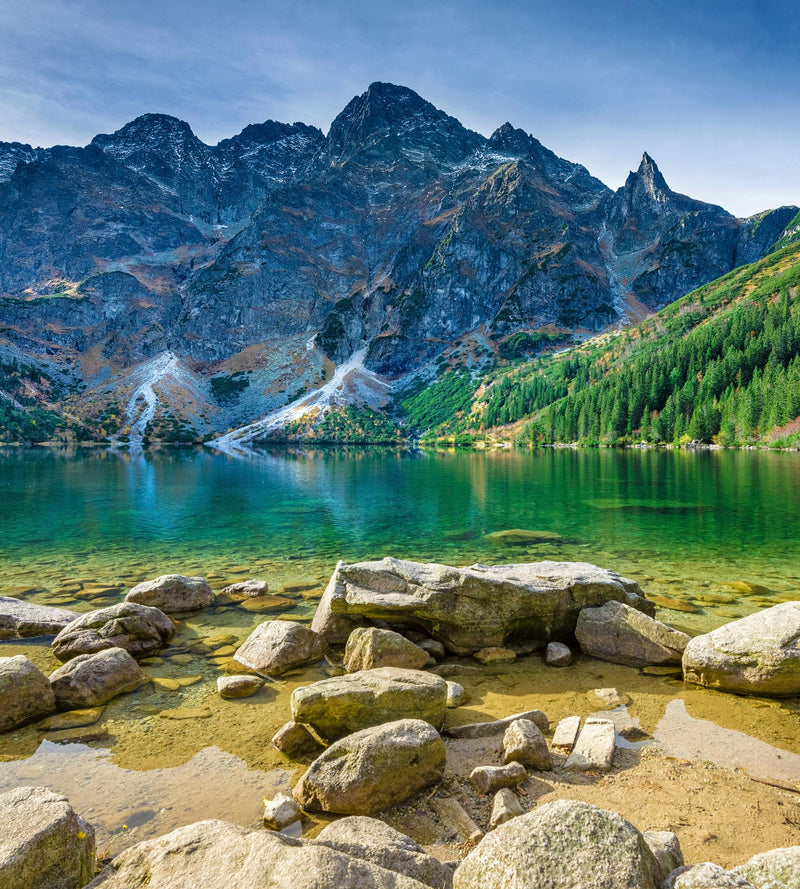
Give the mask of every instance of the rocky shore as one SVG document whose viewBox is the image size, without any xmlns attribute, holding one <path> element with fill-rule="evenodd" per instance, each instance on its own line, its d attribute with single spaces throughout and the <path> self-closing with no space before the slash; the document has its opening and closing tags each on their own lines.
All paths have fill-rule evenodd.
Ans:
<svg viewBox="0 0 800 889">
<path fill-rule="evenodd" d="M 303 766 L 290 792 L 265 798 L 264 829 L 250 829 L 222 821 L 202 821 L 126 848 L 95 873 L 94 831 L 63 798 L 44 788 L 20 787 L 0 796 L 0 822 L 8 827 L 0 844 L 0 889 L 57 889 L 259 885 L 289 887 L 507 887 L 694 889 L 701 887 L 800 887 L 800 847 L 791 846 L 715 863 L 701 861 L 693 838 L 686 866 L 667 789 L 675 766 L 647 741 L 647 732 L 627 713 L 625 691 L 599 687 L 592 692 L 596 716 L 571 715 L 552 723 L 541 708 L 508 714 L 494 721 L 454 724 L 446 715 L 467 702 L 470 678 L 539 651 L 552 671 L 566 669 L 576 656 L 681 675 L 687 683 L 741 695 L 790 696 L 800 695 L 800 602 L 783 603 L 694 638 L 654 620 L 654 607 L 635 582 L 590 564 L 549 562 L 463 568 L 386 559 L 336 567 L 310 627 L 287 620 L 264 620 L 232 653 L 237 672 L 219 676 L 217 691 L 226 700 L 246 699 L 289 671 L 310 669 L 324 659 L 329 677 L 294 688 L 286 723 L 271 740 L 287 761 Z M 0 598 L 0 633 L 6 638 L 25 638 L 55 633 L 51 648 L 63 665 L 47 677 L 25 656 L 0 658 L 0 731 L 6 732 L 58 712 L 80 712 L 150 683 L 147 663 L 170 645 L 177 619 L 213 604 L 215 595 L 204 579 L 168 575 L 133 588 L 119 604 L 80 615 L 8 598 Z M 627 821 L 626 782 L 638 770 L 656 798 Z M 265 583 L 255 581 L 222 591 L 226 596 L 253 599 L 269 595 Z M 792 787 L 768 790 L 791 821 L 798 802 Z M 719 772 L 719 786 L 730 792 L 747 777 Z M 328 823 L 322 831 L 308 830 L 309 820 L 321 815 Z"/>
</svg>

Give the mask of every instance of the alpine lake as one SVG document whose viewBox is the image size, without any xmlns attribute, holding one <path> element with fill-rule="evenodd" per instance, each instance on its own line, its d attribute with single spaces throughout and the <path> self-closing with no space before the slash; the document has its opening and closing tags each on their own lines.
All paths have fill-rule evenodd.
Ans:
<svg viewBox="0 0 800 889">
<path fill-rule="evenodd" d="M 256 827 L 260 822 L 263 797 L 287 789 L 304 765 L 290 762 L 270 746 L 271 735 L 289 718 L 292 689 L 330 674 L 326 664 L 269 683 L 252 698 L 227 702 L 216 693 L 216 677 L 236 669 L 230 655 L 258 623 L 269 618 L 308 621 L 338 560 L 360 561 L 388 556 L 463 566 L 544 560 L 592 562 L 635 580 L 656 604 L 658 619 L 695 635 L 765 607 L 800 597 L 800 454 L 783 452 L 652 450 L 583 450 L 428 452 L 380 449 L 283 449 L 240 459 L 197 450 L 136 454 L 9 449 L 0 453 L 0 594 L 84 612 L 114 604 L 137 582 L 168 573 L 205 576 L 215 590 L 249 577 L 268 580 L 271 598 L 244 605 L 228 601 L 177 621 L 179 631 L 160 657 L 144 665 L 153 682 L 72 724 L 61 716 L 0 736 L 0 793 L 21 784 L 46 786 L 65 794 L 77 811 L 98 828 L 98 851 L 109 852 L 202 818 L 220 818 Z M 744 698 L 684 685 L 681 679 L 582 658 L 569 668 L 548 668 L 538 652 L 462 679 L 471 697 L 466 706 L 448 712 L 448 725 L 499 717 L 538 706 L 555 722 L 564 716 L 594 712 L 586 693 L 597 687 L 616 686 L 630 698 L 629 711 L 668 753 L 745 769 L 768 779 L 800 784 L 800 700 Z M 0 656 L 25 654 L 47 674 L 58 666 L 46 639 L 0 641 Z"/>
</svg>

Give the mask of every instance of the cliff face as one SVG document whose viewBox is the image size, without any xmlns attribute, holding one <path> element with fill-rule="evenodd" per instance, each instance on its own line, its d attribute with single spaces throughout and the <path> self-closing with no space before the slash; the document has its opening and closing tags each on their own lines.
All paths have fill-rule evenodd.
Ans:
<svg viewBox="0 0 800 889">
<path fill-rule="evenodd" d="M 596 331 L 649 313 L 736 266 L 763 256 L 779 240 L 798 210 L 786 207 L 742 222 L 721 209 L 672 192 L 649 155 L 615 193 L 577 164 L 559 158 L 531 136 L 505 123 L 487 140 L 408 89 L 378 82 L 348 104 L 325 135 L 311 126 L 266 121 L 214 146 L 204 145 L 186 123 L 165 115 L 146 114 L 112 134 L 96 136 L 88 147 L 40 149 L 0 143 L 0 347 L 70 372 L 77 381 L 122 392 L 132 368 L 166 351 L 207 383 L 217 374 L 248 374 L 249 393 L 236 410 L 209 397 L 200 427 L 243 422 L 288 400 L 300 388 L 319 386 L 337 365 L 366 348 L 366 367 L 389 377 L 400 376 L 439 354 L 459 338 L 478 332 L 490 346 L 519 331 Z"/>
</svg>

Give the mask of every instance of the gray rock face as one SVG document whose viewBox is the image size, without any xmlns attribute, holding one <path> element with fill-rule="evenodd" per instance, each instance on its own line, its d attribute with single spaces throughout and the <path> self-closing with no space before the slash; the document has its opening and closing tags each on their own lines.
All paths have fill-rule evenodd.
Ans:
<svg viewBox="0 0 800 889">
<path fill-rule="evenodd" d="M 437 731 L 426 721 L 415 719 L 402 719 L 358 731 L 332 744 L 315 760 L 294 788 L 293 794 L 304 809 L 350 815 L 370 815 L 388 806 L 399 803 L 442 778 L 445 764 L 445 746 Z"/>
<path fill-rule="evenodd" d="M 236 887 L 278 887 L 284 889 L 424 889 L 423 883 L 320 844 L 307 844 L 274 832 L 249 829 L 220 821 L 205 821 L 180 828 L 164 836 L 138 844 L 124 851 L 114 859 L 106 877 L 100 876 L 86 889 L 154 889 L 158 887 L 173 889 L 229 889 Z"/>
<path fill-rule="evenodd" d="M 377 668 L 352 674 L 327 679 L 295 689 L 291 697 L 292 716 L 295 721 L 310 725 L 324 738 L 335 739 L 370 726 L 399 719 L 425 720 L 437 729 L 443 724 L 446 706 L 447 684 L 441 677 L 420 671 L 391 668 Z"/>
<path fill-rule="evenodd" d="M 95 860 L 95 835 L 93 827 L 78 816 L 64 797 L 40 787 L 21 787 L 0 795 L 0 822 L 4 825 L 0 837 L 0 889 L 82 889 L 93 876 Z"/>
<path fill-rule="evenodd" d="M 725 625 L 709 633 L 696 637 L 689 642 L 683 656 L 683 671 L 685 681 L 729 692 L 778 696 L 788 696 L 800 693 L 800 602 L 786 602 Z"/>
<path fill-rule="evenodd" d="M 408 669 L 419 669 L 431 661 L 430 655 L 425 651 L 398 633 L 391 631 L 371 627 L 354 629 L 350 634 L 347 641 L 344 658 L 344 667 L 349 673 L 379 667 L 396 667 Z"/>
<path fill-rule="evenodd" d="M 426 852 L 412 839 L 377 819 L 363 816 L 351 816 L 339 819 L 326 826 L 317 836 L 315 842 L 356 858 L 367 861 L 391 871 L 410 877 L 434 889 L 448 889 L 452 884 L 452 870 L 445 864 Z"/>
<path fill-rule="evenodd" d="M 503 737 L 504 763 L 517 762 L 528 768 L 540 771 L 547 771 L 552 770 L 553 766 L 552 758 L 545 739 L 541 731 L 535 723 L 529 720 L 521 719 L 513 722 L 506 730 Z"/>
<path fill-rule="evenodd" d="M 0 732 L 5 732 L 24 724 L 52 713 L 56 708 L 54 693 L 47 678 L 34 664 L 22 655 L 11 657 L 0 657 Z"/>
<path fill-rule="evenodd" d="M 495 795 L 490 820 L 490 828 L 493 829 L 510 820 L 523 814 L 523 810 L 521 804 L 512 790 L 508 788 L 501 788 Z"/>
<path fill-rule="evenodd" d="M 199 610 L 214 603 L 215 595 L 204 578 L 170 574 L 141 583 L 131 589 L 125 597 L 125 602 L 132 602 L 156 608 L 167 614 L 180 613 Z"/>
<path fill-rule="evenodd" d="M 131 602 L 124 602 L 117 605 L 84 614 L 70 623 L 57 635 L 52 644 L 55 656 L 63 662 L 78 655 L 90 653 L 116 647 L 123 648 L 138 660 L 152 655 L 165 646 L 175 633 L 175 626 L 169 618 L 158 609 Z"/>
<path fill-rule="evenodd" d="M 675 870 L 684 865 L 683 855 L 677 835 L 671 831 L 644 831 L 643 836 L 648 846 L 658 862 L 663 881 Z"/>
<path fill-rule="evenodd" d="M 49 678 L 55 697 L 57 706 L 61 709 L 77 709 L 94 707 L 105 703 L 117 695 L 132 691 L 150 680 L 132 656 L 122 648 L 111 648 L 92 654 L 80 655 L 70 660 L 51 674 Z"/>
<path fill-rule="evenodd" d="M 0 639 L 33 637 L 57 634 L 63 627 L 76 618 L 79 614 L 63 609 L 30 603 L 11 597 L 0 596 Z"/>
<path fill-rule="evenodd" d="M 755 855 L 744 864 L 733 869 L 733 873 L 747 880 L 760 889 L 800 889 L 800 846 L 784 848 L 779 848 Z"/>
<path fill-rule="evenodd" d="M 690 638 L 687 634 L 677 631 L 637 610 L 620 602 L 609 602 L 600 607 L 583 609 L 578 617 L 575 635 L 584 653 L 592 657 L 624 665 L 635 666 L 678 664 Z"/>
<path fill-rule="evenodd" d="M 279 675 L 301 666 L 319 661 L 325 654 L 328 647 L 326 641 L 312 630 L 296 622 L 278 620 L 261 622 L 234 654 L 233 659 L 255 672 L 267 675 Z"/>
<path fill-rule="evenodd" d="M 516 889 L 574 889 L 578 887 L 602 887 L 606 889 L 660 889 L 661 879 L 658 863 L 638 830 L 618 815 L 581 802 L 558 800 L 512 820 L 494 830 L 464 860 L 457 869 L 454 878 L 454 889 L 505 889 L 512 886 Z"/>
<path fill-rule="evenodd" d="M 744 878 L 713 863 L 707 862 L 691 866 L 679 867 L 669 875 L 664 884 L 664 889 L 756 889 L 756 887 Z M 758 889 L 763 889 L 759 885 Z"/>
<path fill-rule="evenodd" d="M 500 647 L 511 635 L 518 641 L 545 643 L 555 636 L 574 632 L 580 609 L 614 599 L 651 613 L 654 607 L 640 595 L 639 585 L 614 573 L 586 563 L 543 562 L 489 567 L 478 564 L 465 569 L 386 558 L 380 561 L 337 565 L 318 607 L 312 626 L 332 643 L 344 643 L 350 630 L 346 620 L 381 619 L 393 623 L 410 622 L 421 625 L 455 654 L 470 654 L 486 647 Z"/>
</svg>

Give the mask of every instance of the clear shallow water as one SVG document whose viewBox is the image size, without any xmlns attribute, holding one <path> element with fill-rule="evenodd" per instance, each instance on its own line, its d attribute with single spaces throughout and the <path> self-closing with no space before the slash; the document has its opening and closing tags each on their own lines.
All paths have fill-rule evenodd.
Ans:
<svg viewBox="0 0 800 889">
<path fill-rule="evenodd" d="M 800 593 L 799 455 L 786 453 L 611 451 L 408 453 L 377 450 L 277 452 L 247 461 L 196 451 L 132 457 L 92 452 L 77 457 L 53 451 L 12 451 L 0 454 L 0 593 L 82 610 L 114 604 L 134 582 L 168 572 L 204 575 L 216 589 L 245 577 L 261 577 L 289 601 L 278 613 L 297 619 L 308 618 L 338 559 L 361 560 L 389 555 L 461 565 L 550 559 L 591 561 L 637 580 L 659 604 L 659 618 L 697 633 Z M 0 791 L 21 783 L 44 783 L 66 793 L 99 826 L 103 840 L 130 820 L 123 844 L 211 814 L 250 824 L 257 820 L 261 797 L 285 786 L 295 767 L 269 747 L 269 738 L 288 717 L 291 689 L 325 675 L 321 668 L 272 684 L 247 701 L 225 702 L 215 694 L 216 677 L 229 668 L 230 649 L 267 616 L 228 605 L 182 621 L 173 644 L 147 670 L 155 679 L 193 678 L 192 684 L 173 691 L 157 683 L 109 703 L 93 724 L 68 731 L 32 726 L 0 737 Z M 643 676 L 632 669 L 586 661 L 567 671 L 546 670 L 535 656 L 471 682 L 472 703 L 447 718 L 464 722 L 541 706 L 553 720 L 589 709 L 584 696 L 592 687 L 618 685 L 633 697 L 631 711 L 650 732 L 668 716 L 668 702 L 681 698 L 694 718 L 748 733 L 780 749 L 800 753 L 796 701 L 777 706 L 689 688 L 674 680 Z M 0 656 L 25 652 L 48 673 L 58 666 L 45 644 L 3 642 Z M 514 544 L 494 533 L 511 529 L 540 532 Z"/>
</svg>

